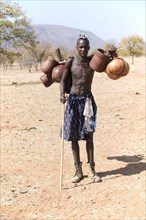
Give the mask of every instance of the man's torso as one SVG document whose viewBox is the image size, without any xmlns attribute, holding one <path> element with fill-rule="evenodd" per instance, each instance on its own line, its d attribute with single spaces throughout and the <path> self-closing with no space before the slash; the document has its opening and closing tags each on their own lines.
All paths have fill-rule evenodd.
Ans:
<svg viewBox="0 0 146 220">
<path fill-rule="evenodd" d="M 72 82 L 71 93 L 74 93 L 78 95 L 83 95 L 83 94 L 88 92 L 91 91 L 91 87 L 93 78 L 94 72 L 90 67 L 89 64 L 90 60 L 91 59 L 87 58 L 86 62 L 81 62 L 76 59 L 78 58 L 74 58 L 72 62 L 71 70 L 72 78 Z"/>
</svg>

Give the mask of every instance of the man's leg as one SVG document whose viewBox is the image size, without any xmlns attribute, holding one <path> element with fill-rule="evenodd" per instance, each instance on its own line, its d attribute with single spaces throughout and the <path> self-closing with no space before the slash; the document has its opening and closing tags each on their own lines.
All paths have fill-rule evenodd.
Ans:
<svg viewBox="0 0 146 220">
<path fill-rule="evenodd" d="M 89 137 L 86 142 L 87 159 L 87 160 L 89 164 L 90 174 L 90 175 L 93 179 L 94 182 L 99 182 L 103 181 L 101 179 L 97 174 L 95 170 L 94 154 L 94 149 L 93 138 L 93 134 L 92 132 L 89 136 Z"/>
<path fill-rule="evenodd" d="M 93 137 L 93 133 L 92 133 L 88 135 L 90 136 L 89 137 L 86 141 L 86 145 L 87 159 L 88 164 L 89 163 L 93 163 L 94 161 L 94 150 Z"/>
<path fill-rule="evenodd" d="M 72 179 L 72 183 L 76 183 L 80 182 L 83 178 L 82 166 L 82 162 L 80 160 L 80 152 L 79 145 L 77 141 L 72 141 L 72 151 L 74 160 L 75 170 L 75 174 L 73 178 Z"/>
<path fill-rule="evenodd" d="M 80 161 L 80 152 L 79 145 L 77 141 L 72 141 L 71 145 L 72 143 L 72 150 L 74 161 L 75 163 L 79 163 Z"/>
</svg>

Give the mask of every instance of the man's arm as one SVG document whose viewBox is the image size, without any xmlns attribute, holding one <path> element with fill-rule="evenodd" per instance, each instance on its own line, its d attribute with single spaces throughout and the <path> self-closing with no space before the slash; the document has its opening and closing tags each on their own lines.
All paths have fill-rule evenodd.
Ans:
<svg viewBox="0 0 146 220">
<path fill-rule="evenodd" d="M 67 60 L 65 64 L 63 73 L 61 78 L 60 85 L 60 99 L 61 103 L 65 103 L 66 101 L 65 90 L 66 84 L 66 80 L 70 71 L 71 66 L 72 62 L 72 58 L 68 59 L 70 60 Z"/>
</svg>

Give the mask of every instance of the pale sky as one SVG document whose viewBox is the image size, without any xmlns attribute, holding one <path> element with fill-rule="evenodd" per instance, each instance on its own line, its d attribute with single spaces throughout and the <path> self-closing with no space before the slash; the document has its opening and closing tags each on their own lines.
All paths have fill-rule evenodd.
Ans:
<svg viewBox="0 0 146 220">
<path fill-rule="evenodd" d="M 110 0 L 101 0 L 91 1 L 93 0 L 80 1 L 76 0 L 72 1 L 66 0 L 67 1 L 57 0 L 59 1 L 53 0 L 54 1 L 46 0 L 47 1 L 39 0 L 22 0 L 16 1 L 11 0 L 11 2 L 17 2 L 26 12 L 27 17 L 31 19 L 33 24 L 53 24 L 66 26 L 89 31 L 99 37 L 103 40 L 107 41 L 112 40 L 120 41 L 122 37 L 126 37 L 132 35 L 137 35 L 142 36 L 145 42 L 145 35 L 146 31 L 145 27 L 146 1 L 144 0 Z"/>
</svg>

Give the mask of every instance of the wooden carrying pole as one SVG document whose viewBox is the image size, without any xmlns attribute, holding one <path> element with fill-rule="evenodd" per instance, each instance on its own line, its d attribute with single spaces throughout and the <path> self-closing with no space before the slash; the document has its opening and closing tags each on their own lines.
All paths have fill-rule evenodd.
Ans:
<svg viewBox="0 0 146 220">
<path fill-rule="evenodd" d="M 62 132 L 61 147 L 61 165 L 60 180 L 60 190 L 62 190 L 62 186 L 63 176 L 63 166 L 64 152 L 64 116 L 65 104 L 62 104 Z"/>
</svg>

